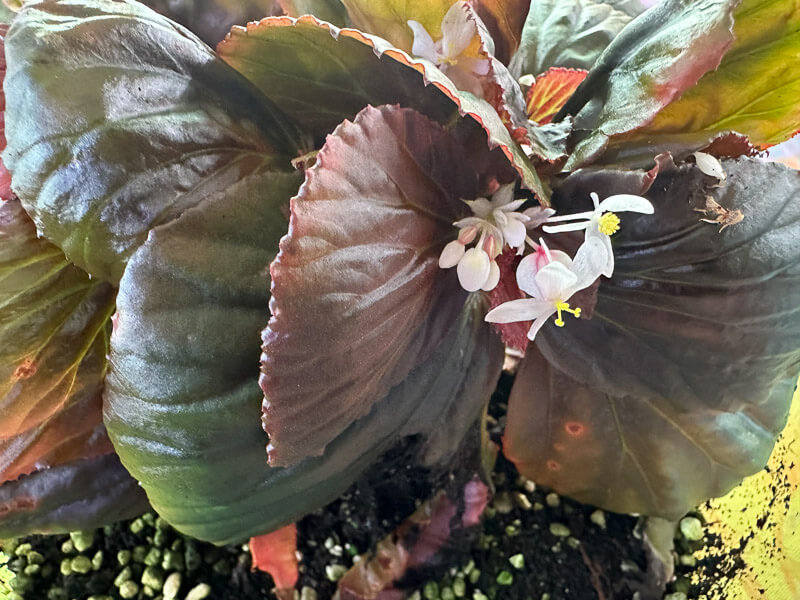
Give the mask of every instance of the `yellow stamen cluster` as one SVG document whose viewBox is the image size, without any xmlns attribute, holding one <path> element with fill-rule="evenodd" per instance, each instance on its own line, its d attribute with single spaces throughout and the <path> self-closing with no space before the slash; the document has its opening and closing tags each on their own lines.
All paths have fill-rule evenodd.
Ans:
<svg viewBox="0 0 800 600">
<path fill-rule="evenodd" d="M 555 325 L 559 327 L 564 327 L 565 323 L 562 317 L 562 312 L 572 313 L 576 318 L 580 317 L 581 311 L 580 306 L 574 309 L 570 308 L 570 304 L 566 302 L 556 302 L 556 308 L 558 312 L 557 317 L 555 321 Z"/>
<path fill-rule="evenodd" d="M 599 218 L 598 227 L 599 231 L 604 234 L 609 236 L 615 234 L 619 229 L 620 219 L 614 212 L 606 212 Z"/>
</svg>

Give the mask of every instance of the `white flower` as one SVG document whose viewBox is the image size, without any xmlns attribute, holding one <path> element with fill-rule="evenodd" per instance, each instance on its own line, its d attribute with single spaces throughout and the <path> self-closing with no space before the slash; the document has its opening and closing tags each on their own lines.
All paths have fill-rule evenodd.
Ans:
<svg viewBox="0 0 800 600">
<path fill-rule="evenodd" d="M 524 321 L 534 321 L 526 336 L 533 341 L 537 333 L 551 315 L 556 314 L 555 325 L 561 327 L 565 326 L 562 313 L 572 313 L 576 318 L 580 316 L 581 308 L 571 308 L 568 300 L 574 293 L 591 285 L 600 275 L 605 262 L 605 248 L 597 238 L 591 237 L 586 240 L 577 251 L 574 260 L 564 253 L 557 250 L 550 251 L 542 239 L 540 248 L 534 253 L 523 258 L 518 267 L 516 274 L 518 287 L 532 298 L 520 299 L 504 303 L 489 311 L 485 317 L 486 322 L 505 323 Z"/>
<path fill-rule="evenodd" d="M 412 30 L 414 38 L 412 49 L 412 54 L 430 61 L 453 80 L 460 89 L 471 92 L 479 97 L 483 95 L 482 90 L 481 77 L 488 75 L 490 68 L 489 57 L 467 56 L 463 54 L 479 34 L 476 22 L 469 17 L 465 2 L 460 1 L 453 4 L 444 16 L 441 26 L 442 38 L 435 41 L 421 23 L 412 19 L 406 22 Z"/>
<path fill-rule="evenodd" d="M 491 291 L 499 283 L 500 271 L 495 259 L 507 244 L 521 254 L 524 250 L 527 233 L 526 224 L 531 218 L 527 215 L 515 212 L 526 200 L 513 200 L 514 183 L 499 188 L 491 199 L 481 198 L 465 202 L 471 209 L 474 215 L 455 222 L 460 231 L 457 239 L 447 244 L 439 257 L 439 266 L 444 269 L 456 266 L 459 282 L 465 290 L 472 292 L 480 290 Z M 467 251 L 466 246 L 471 243 L 478 237 L 477 245 Z"/>
<path fill-rule="evenodd" d="M 647 199 L 640 196 L 627 194 L 613 195 L 600 202 L 597 194 L 592 191 L 591 196 L 594 206 L 594 210 L 569 215 L 555 216 L 547 219 L 548 223 L 577 220 L 577 222 L 554 226 L 544 225 L 543 230 L 549 234 L 570 231 L 585 230 L 585 240 L 592 238 L 602 243 L 605 254 L 605 260 L 601 273 L 607 277 L 612 277 L 614 266 L 614 257 L 611 245 L 610 236 L 619 230 L 620 219 L 614 212 L 630 211 L 646 214 L 653 214 L 654 210 L 653 206 Z"/>
<path fill-rule="evenodd" d="M 514 200 L 514 184 L 512 183 L 499 188 L 490 201 L 483 197 L 467 202 L 475 216 L 462 219 L 454 223 L 455 227 L 464 228 L 472 226 L 485 227 L 493 232 L 498 246 L 501 250 L 506 243 L 520 254 L 524 251 L 526 234 L 526 223 L 531 219 L 527 214 L 514 212 L 524 203 L 525 199 Z"/>
</svg>

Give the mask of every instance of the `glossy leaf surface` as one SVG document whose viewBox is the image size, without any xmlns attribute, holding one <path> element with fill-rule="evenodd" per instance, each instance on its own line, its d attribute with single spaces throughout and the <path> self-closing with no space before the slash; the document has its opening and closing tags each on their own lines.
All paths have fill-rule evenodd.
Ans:
<svg viewBox="0 0 800 600">
<path fill-rule="evenodd" d="M 275 205 L 284 202 L 296 180 L 280 182 L 268 175 L 243 182 L 227 196 L 188 212 L 170 225 L 158 228 L 134 257 L 122 281 L 118 303 L 119 321 L 112 341 L 111 368 L 105 405 L 107 425 L 123 462 L 143 484 L 155 509 L 176 527 L 196 537 L 221 543 L 240 540 L 281 527 L 334 499 L 384 451 L 397 441 L 401 433 L 429 435 L 440 427 L 434 420 L 416 425 L 409 420 L 423 407 L 434 414 L 456 399 L 461 411 L 471 407 L 475 419 L 495 384 L 502 362 L 502 347 L 482 321 L 482 307 L 470 305 L 434 355 L 388 395 L 367 417 L 352 425 L 328 447 L 325 456 L 306 460 L 289 469 L 269 468 L 265 448 L 268 440 L 259 422 L 262 393 L 258 386 L 259 332 L 268 316 L 268 281 L 265 267 L 277 251 L 278 240 L 287 225 L 275 216 Z"/>
<path fill-rule="evenodd" d="M 605 3 L 610 5 L 616 9 L 625 13 L 633 17 L 637 16 L 648 9 L 662 1 L 660 0 L 604 0 Z"/>
<path fill-rule="evenodd" d="M 648 124 L 658 112 L 692 86 L 707 72 L 716 68 L 732 41 L 733 11 L 739 0 L 664 0 L 627 26 L 605 50 L 591 69 L 587 77 L 555 119 L 571 113 L 575 118 L 575 128 L 593 131 L 577 147 L 566 168 L 570 169 L 594 160 L 608 144 L 609 137 L 629 132 Z"/>
<path fill-rule="evenodd" d="M 538 75 L 553 67 L 589 69 L 609 44 L 631 19 L 629 15 L 615 9 L 608 4 L 589 0 L 532 0 L 522 35 L 520 47 L 510 63 L 510 70 L 517 76 L 528 74 Z"/>
<path fill-rule="evenodd" d="M 287 225 L 275 216 L 276 206 L 292 193 L 288 184 L 282 191 L 270 174 L 244 182 L 228 193 L 185 213 L 179 220 L 154 230 L 146 244 L 134 256 L 121 283 L 106 400 L 107 425 L 125 465 L 141 480 L 155 508 L 171 523 L 195 536 L 219 542 L 237 540 L 275 529 L 328 502 L 345 489 L 373 461 L 403 435 L 421 434 L 433 440 L 443 411 L 470 414 L 473 423 L 495 383 L 502 361 L 502 346 L 482 321 L 483 305 L 470 302 L 433 355 L 386 395 L 367 416 L 355 423 L 327 447 L 325 456 L 305 460 L 290 468 L 269 468 L 264 450 L 268 439 L 258 424 L 262 395 L 257 383 L 258 331 L 267 318 L 268 288 L 265 267 L 276 252 L 278 239 Z M 437 457 L 445 460 L 462 440 L 447 440 Z M 411 420 L 423 405 L 434 420 Z"/>
<path fill-rule="evenodd" d="M 113 452 L 102 425 L 101 398 L 111 315 L 114 309 L 114 291 L 110 285 L 90 279 L 84 272 L 70 264 L 59 249 L 36 235 L 35 227 L 16 199 L 0 203 L 0 415 L 0 481 L 14 480 L 21 475 L 75 460 Z"/>
<path fill-rule="evenodd" d="M 88 0 L 68 3 L 45 0 L 25 4 L 6 38 L 6 52 L 10 68 L 5 79 L 7 148 L 2 158 L 13 175 L 13 187 L 42 234 L 62 248 L 72 261 L 97 277 L 116 283 L 131 252 L 142 242 L 151 226 L 167 222 L 211 193 L 227 187 L 267 162 L 275 161 L 275 147 L 293 157 L 295 151 L 290 126 L 269 101 L 188 31 L 134 1 Z"/>
<path fill-rule="evenodd" d="M 115 455 L 108 455 L 82 460 L 40 471 L 0 486 L 0 538 L 10 538 L 37 532 L 47 534 L 92 529 L 141 514 L 149 508 L 144 492 L 123 467 Z"/>
<path fill-rule="evenodd" d="M 622 216 L 622 230 L 613 237 L 617 264 L 612 280 L 601 280 L 593 319 L 571 321 L 562 329 L 545 325 L 525 360 L 510 399 L 505 447 L 524 475 L 583 501 L 613 510 L 676 518 L 708 497 L 724 494 L 744 477 L 762 468 L 784 423 L 800 365 L 800 210 L 800 174 L 784 167 L 749 159 L 722 162 L 729 178 L 722 188 L 692 165 L 659 176 L 646 195 L 656 207 L 654 216 Z M 579 171 L 556 194 L 557 207 L 569 213 L 585 205 L 592 190 L 605 197 L 616 191 L 616 177 L 585 179 Z M 717 225 L 699 221 L 708 205 L 707 195 L 727 211 L 742 210 L 743 220 L 720 231 Z"/>
<path fill-rule="evenodd" d="M 734 131 L 747 135 L 753 143 L 763 147 L 784 141 L 800 129 L 800 6 L 793 0 L 744 0 L 735 13 L 735 41 L 717 70 L 707 73 L 698 83 L 658 114 L 653 122 L 625 144 L 638 144 L 673 136 L 680 137 L 689 145 L 686 134 L 693 133 L 694 149 L 700 148 L 709 134 Z"/>
<path fill-rule="evenodd" d="M 484 136 L 459 141 L 442 128 L 413 110 L 388 108 L 363 110 L 353 123 L 345 122 L 327 141 L 297 198 L 293 199 L 289 235 L 281 241 L 281 252 L 272 267 L 272 318 L 263 336 L 264 427 L 270 436 L 269 462 L 280 467 L 323 452 L 325 446 L 426 359 L 451 327 L 466 298 L 453 270 L 442 270 L 437 263 L 443 246 L 456 236 L 452 223 L 470 212 L 463 200 L 484 196 L 482 189 L 490 175 L 508 182 L 513 173 L 499 161 L 500 171 L 480 173 Z"/>
<path fill-rule="evenodd" d="M 354 30 L 341 30 L 310 16 L 296 20 L 284 17 L 267 19 L 241 27 L 235 27 L 219 48 L 219 57 L 242 74 L 305 129 L 321 140 L 345 119 L 351 119 L 368 104 L 377 105 L 393 103 L 410 106 L 436 120 L 445 123 L 458 112 L 455 102 L 437 85 L 428 85 L 425 76 L 434 70 L 416 64 L 417 70 L 401 60 L 401 53 L 379 39 Z"/>
</svg>

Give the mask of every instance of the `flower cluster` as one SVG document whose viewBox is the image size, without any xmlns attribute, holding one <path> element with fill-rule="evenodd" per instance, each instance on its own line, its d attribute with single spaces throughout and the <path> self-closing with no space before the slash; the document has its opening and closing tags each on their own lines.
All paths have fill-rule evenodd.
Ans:
<svg viewBox="0 0 800 600">
<path fill-rule="evenodd" d="M 491 200 L 482 197 L 474 200 L 465 200 L 473 212 L 473 216 L 462 219 L 453 223 L 459 230 L 458 238 L 446 245 L 439 259 L 439 266 L 443 268 L 457 267 L 459 282 L 465 290 L 472 292 L 480 290 L 491 291 L 499 283 L 500 271 L 495 260 L 507 244 L 512 248 L 516 248 L 518 254 L 523 254 L 527 233 L 526 224 L 531 220 L 531 216 L 515 211 L 526 201 L 522 199 L 514 200 L 514 184 L 509 184 L 499 188 L 492 196 Z M 466 246 L 477 240 L 477 244 L 467 251 Z"/>
<path fill-rule="evenodd" d="M 527 244 L 534 250 L 520 261 L 516 273 L 517 287 L 531 297 L 504 303 L 489 311 L 484 320 L 495 323 L 534 321 L 527 336 L 531 341 L 550 316 L 556 315 L 555 326 L 565 326 L 563 315 L 567 313 L 579 318 L 582 309 L 570 305 L 569 300 L 575 293 L 592 285 L 601 275 L 611 277 L 614 267 L 614 257 L 610 238 L 620 228 L 620 218 L 615 213 L 629 211 L 647 214 L 655 212 L 652 204 L 643 197 L 628 194 L 612 195 L 601 202 L 597 193 L 591 193 L 594 210 L 558 216 L 550 209 L 533 209 L 517 212 L 525 201 L 514 197 L 514 185 L 510 184 L 500 188 L 490 199 L 480 198 L 467 202 L 474 215 L 453 223 L 459 230 L 458 238 L 447 244 L 440 255 L 439 264 L 442 268 L 457 267 L 459 281 L 464 289 L 470 292 L 481 290 L 490 291 L 498 285 L 501 274 L 495 259 L 503 250 L 506 244 L 522 256 Z M 550 234 L 584 230 L 584 241 L 573 258 L 559 250 L 551 250 L 541 237 L 538 244 L 528 237 L 527 229 L 543 225 L 544 232 Z M 474 248 L 466 249 L 477 237 L 478 241 Z"/>
</svg>

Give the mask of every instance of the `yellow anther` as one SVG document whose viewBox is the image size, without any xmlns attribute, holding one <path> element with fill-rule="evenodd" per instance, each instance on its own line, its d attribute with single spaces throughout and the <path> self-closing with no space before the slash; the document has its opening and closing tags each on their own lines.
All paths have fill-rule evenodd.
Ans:
<svg viewBox="0 0 800 600">
<path fill-rule="evenodd" d="M 609 236 L 615 233 L 619 230 L 620 219 L 614 212 L 605 212 L 600 218 L 598 224 L 598 228 L 601 233 Z"/>
<path fill-rule="evenodd" d="M 562 317 L 562 312 L 566 312 L 572 314 L 577 318 L 580 317 L 581 311 L 581 307 L 574 308 L 574 309 L 570 307 L 569 303 L 563 302 L 556 302 L 557 317 L 554 322 L 557 327 L 563 327 L 565 323 Z"/>
</svg>

